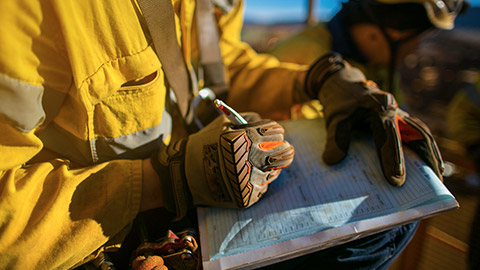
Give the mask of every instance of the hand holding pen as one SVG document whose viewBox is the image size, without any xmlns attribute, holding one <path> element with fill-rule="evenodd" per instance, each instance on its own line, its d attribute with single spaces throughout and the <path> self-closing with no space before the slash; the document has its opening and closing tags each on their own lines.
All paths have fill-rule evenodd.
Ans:
<svg viewBox="0 0 480 270">
<path fill-rule="evenodd" d="M 164 205 L 166 209 L 180 218 L 185 216 L 191 207 L 197 205 L 230 208 L 247 208 L 257 202 L 268 189 L 269 184 L 279 177 L 281 169 L 287 166 L 292 162 L 294 155 L 294 147 L 284 140 L 284 128 L 274 120 L 262 119 L 258 113 L 246 113 L 244 118 L 220 100 L 213 100 L 217 110 L 228 117 L 217 117 L 204 128 L 192 133 L 188 137 L 168 146 L 161 144 L 164 148 L 153 153 L 151 157 L 152 166 L 159 175 Z M 165 151 L 169 154 L 171 145 L 174 155 L 165 155 Z"/>
<path fill-rule="evenodd" d="M 238 113 L 233 109 L 226 104 L 221 100 L 219 99 L 215 99 L 214 102 L 217 108 L 220 112 L 224 114 L 231 120 L 233 124 L 238 125 L 244 125 L 249 123 Z"/>
</svg>

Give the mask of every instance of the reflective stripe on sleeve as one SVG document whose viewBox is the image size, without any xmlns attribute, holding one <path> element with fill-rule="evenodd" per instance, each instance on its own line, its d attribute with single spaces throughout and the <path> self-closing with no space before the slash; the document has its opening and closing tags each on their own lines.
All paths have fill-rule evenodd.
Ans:
<svg viewBox="0 0 480 270">
<path fill-rule="evenodd" d="M 165 109 L 162 116 L 162 121 L 159 125 L 129 134 L 113 138 L 97 137 L 91 142 L 79 138 L 64 129 L 53 121 L 39 136 L 44 143 L 45 148 L 57 153 L 60 153 L 70 160 L 86 164 L 98 163 L 120 158 L 127 159 L 143 159 L 149 157 L 152 151 L 158 148 L 160 143 L 170 138 L 172 127 L 172 118 Z"/>
<path fill-rule="evenodd" d="M 2 114 L 13 123 L 15 127 L 23 132 L 28 132 L 39 126 L 45 120 L 45 113 L 42 106 L 42 99 L 44 88 L 40 86 L 33 85 L 10 77 L 4 74 L 0 74 L 0 114 Z"/>
<path fill-rule="evenodd" d="M 148 158 L 154 149 L 158 149 L 161 143 L 165 140 L 169 138 L 172 130 L 172 120 L 170 115 L 164 110 L 162 117 L 162 122 L 157 126 L 115 138 L 96 138 L 95 143 L 98 160 L 93 162 L 101 162 L 117 158 L 133 159 L 138 158 Z"/>
</svg>

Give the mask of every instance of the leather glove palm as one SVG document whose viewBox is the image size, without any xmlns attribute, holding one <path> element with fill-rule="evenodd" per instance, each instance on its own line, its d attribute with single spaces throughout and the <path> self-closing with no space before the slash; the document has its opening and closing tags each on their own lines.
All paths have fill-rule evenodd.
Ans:
<svg viewBox="0 0 480 270">
<path fill-rule="evenodd" d="M 186 214 L 187 208 L 193 205 L 199 205 L 232 208 L 246 208 L 256 203 L 267 190 L 270 183 L 277 178 L 281 170 L 292 162 L 294 154 L 294 149 L 283 137 L 284 130 L 277 122 L 269 120 L 263 120 L 256 114 L 244 115 L 249 124 L 245 125 L 235 126 L 223 115 L 218 117 L 203 129 L 185 139 L 162 149 L 152 156 L 152 165 L 161 178 L 163 200 L 167 209 L 176 213 L 178 217 L 182 217 Z"/>
<path fill-rule="evenodd" d="M 372 132 L 384 175 L 390 184 L 397 186 L 403 185 L 405 178 L 405 166 L 402 142 L 416 152 L 423 161 L 442 179 L 443 163 L 437 146 L 428 128 L 420 121 L 399 108 L 393 96 L 389 93 L 382 91 L 372 82 L 368 82 L 361 71 L 348 65 L 338 54 L 330 54 L 319 59 L 309 70 L 306 80 L 306 91 L 311 97 L 318 98 L 324 107 L 327 129 L 327 139 L 325 151 L 322 156 L 327 164 L 334 164 L 343 160 L 348 150 L 351 138 L 351 133 L 354 128 L 367 128 Z"/>
</svg>

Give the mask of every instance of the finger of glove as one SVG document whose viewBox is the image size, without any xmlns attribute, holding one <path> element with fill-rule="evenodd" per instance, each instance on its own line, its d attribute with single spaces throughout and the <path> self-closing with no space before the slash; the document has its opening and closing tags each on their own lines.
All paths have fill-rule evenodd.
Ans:
<svg viewBox="0 0 480 270">
<path fill-rule="evenodd" d="M 333 121 L 327 125 L 327 135 L 325 149 L 323 155 L 323 159 L 326 164 L 331 165 L 335 164 L 343 160 L 347 153 L 350 144 L 352 127 L 352 123 L 347 119 L 340 121 Z"/>
<path fill-rule="evenodd" d="M 381 162 L 382 171 L 387 181 L 394 186 L 401 186 L 405 181 L 405 166 L 403 150 L 399 133 L 399 131 L 395 122 L 394 117 L 386 117 L 382 120 L 379 116 L 376 116 L 371 118 L 370 124 L 375 143 L 377 149 L 377 153 Z"/>
<path fill-rule="evenodd" d="M 266 193 L 268 189 L 268 185 L 278 178 L 281 171 L 281 169 L 272 170 L 268 171 L 262 171 L 256 167 L 252 168 L 252 173 L 250 181 L 251 187 L 251 195 L 242 197 L 242 198 L 249 200 L 243 203 L 248 207 L 255 203 Z M 249 189 L 248 185 L 245 189 Z"/>
<path fill-rule="evenodd" d="M 249 127 L 247 130 L 248 136 L 252 142 L 251 151 L 249 158 L 250 162 L 256 167 L 263 171 L 265 171 L 282 168 L 290 165 L 293 160 L 294 154 L 294 148 L 286 141 L 284 141 L 284 130 L 281 125 L 274 121 L 268 121 L 259 125 Z"/>
<path fill-rule="evenodd" d="M 263 171 L 266 171 L 284 168 L 290 165 L 293 160 L 294 156 L 294 150 L 293 146 L 286 141 L 267 141 L 256 144 L 258 145 L 252 147 L 252 151 L 250 155 L 250 160 L 254 165 L 256 167 Z"/>
<path fill-rule="evenodd" d="M 397 121 L 401 134 L 403 142 L 419 156 L 434 172 L 440 179 L 443 179 L 442 175 L 444 171 L 444 164 L 438 147 L 428 127 L 416 118 L 410 116 L 406 116 L 402 119 L 398 117 Z"/>
<path fill-rule="evenodd" d="M 268 184 L 276 178 L 276 172 L 272 174 L 272 179 L 267 172 L 274 167 L 284 167 L 291 163 L 293 156 L 293 148 L 288 143 L 283 141 L 283 129 L 277 122 L 264 120 L 254 124 L 250 123 L 240 128 L 236 128 L 222 134 L 220 138 L 220 145 L 227 182 L 231 189 L 232 194 L 238 207 L 248 207 L 257 201 L 266 190 Z M 265 147 L 270 149 L 266 151 L 259 149 L 261 143 L 266 143 Z M 279 152 L 287 156 L 279 155 L 274 155 Z M 290 151 L 279 151 L 282 149 L 290 149 Z M 265 165 L 270 164 L 272 168 Z M 261 175 L 257 172 L 263 172 Z"/>
<path fill-rule="evenodd" d="M 282 169 L 275 169 L 267 171 L 263 171 L 257 168 L 253 168 L 252 171 L 252 175 L 250 180 L 255 186 L 259 187 L 263 186 L 268 185 L 277 179 L 280 174 Z"/>
</svg>

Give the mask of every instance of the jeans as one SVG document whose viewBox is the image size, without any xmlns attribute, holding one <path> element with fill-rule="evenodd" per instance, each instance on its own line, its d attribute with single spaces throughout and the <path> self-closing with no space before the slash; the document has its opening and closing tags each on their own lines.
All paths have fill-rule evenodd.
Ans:
<svg viewBox="0 0 480 270">
<path fill-rule="evenodd" d="M 370 270 L 375 269 L 387 269 L 401 252 L 405 247 L 413 236 L 418 226 L 418 222 L 400 226 L 386 231 L 322 250 L 289 260 L 261 268 L 262 270 L 311 269 L 366 269 Z M 166 229 L 171 229 L 176 232 L 180 231 L 186 228 L 197 228 L 196 218 L 185 218 L 180 221 L 173 223 L 165 223 L 164 218 L 160 219 L 157 217 L 164 217 L 166 214 L 157 209 L 142 214 L 146 225 L 150 235 L 151 239 L 158 239 L 165 236 Z M 132 253 L 139 245 L 138 233 L 134 228 L 131 233 L 127 236 L 121 249 L 115 253 L 109 254 L 117 269 L 129 269 L 128 265 L 131 261 L 131 257 Z M 193 211 L 189 216 L 193 216 L 197 213 Z"/>
<path fill-rule="evenodd" d="M 387 231 L 372 235 L 323 250 L 262 268 L 263 270 L 278 269 L 359 269 L 387 269 L 407 245 L 417 229 L 419 221 L 409 224 L 396 227 Z"/>
</svg>

